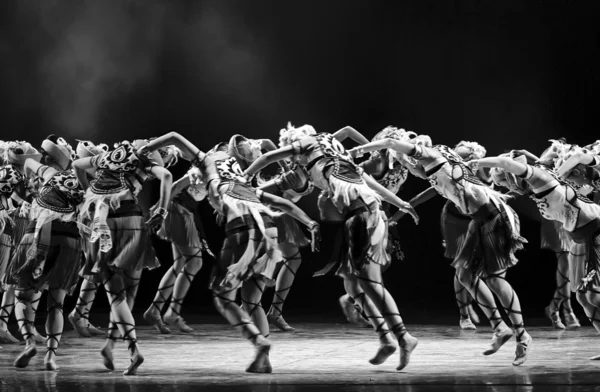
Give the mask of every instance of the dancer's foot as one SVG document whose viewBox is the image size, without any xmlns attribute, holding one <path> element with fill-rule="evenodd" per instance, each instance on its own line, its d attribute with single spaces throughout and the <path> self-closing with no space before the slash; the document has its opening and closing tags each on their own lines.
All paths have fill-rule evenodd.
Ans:
<svg viewBox="0 0 600 392">
<path fill-rule="evenodd" d="M 254 360 L 249 366 L 246 370 L 246 372 L 255 373 L 272 373 L 272 367 L 270 363 L 269 357 L 269 353 L 271 346 L 269 341 L 261 336 L 257 338 L 256 349 L 256 355 Z"/>
<path fill-rule="evenodd" d="M 130 364 L 128 368 L 123 374 L 126 375 L 134 375 L 136 374 L 139 367 L 144 362 L 144 358 L 136 346 L 134 353 L 130 360 Z"/>
<path fill-rule="evenodd" d="M 164 316 L 163 319 L 166 324 L 177 327 L 180 331 L 186 333 L 190 333 L 194 331 L 194 329 L 190 327 L 186 324 L 184 319 L 182 317 L 175 315 L 171 314 L 170 315 L 168 311 Z"/>
<path fill-rule="evenodd" d="M 566 329 L 565 325 L 563 323 L 560 318 L 560 315 L 558 310 L 554 311 L 551 310 L 549 306 L 545 308 L 545 313 L 547 317 L 552 323 L 553 327 L 556 329 Z"/>
<path fill-rule="evenodd" d="M 283 318 L 282 315 L 280 315 L 276 316 L 270 313 L 268 314 L 267 315 L 267 319 L 270 324 L 274 325 L 280 330 L 284 332 L 293 332 L 296 330 L 288 324 L 287 323 Z"/>
<path fill-rule="evenodd" d="M 47 338 L 43 336 L 34 328 L 33 333 L 33 338 L 36 343 L 41 344 L 45 344 L 47 340 Z"/>
<path fill-rule="evenodd" d="M 103 358 L 103 363 L 105 367 L 109 370 L 114 371 L 115 367 L 114 366 L 114 360 L 113 356 L 112 351 L 108 346 L 106 346 L 101 350 L 101 354 Z"/>
<path fill-rule="evenodd" d="M 496 353 L 501 347 L 503 345 L 513 336 L 513 332 L 509 327 L 499 332 L 495 332 L 492 338 L 492 342 L 489 348 L 482 353 L 485 355 L 490 355 Z"/>
<path fill-rule="evenodd" d="M 397 349 L 397 347 L 393 341 L 388 342 L 382 342 L 375 356 L 368 361 L 374 365 L 379 365 L 384 363 Z"/>
<path fill-rule="evenodd" d="M 44 361 L 45 370 L 50 371 L 54 371 L 58 369 L 58 367 L 55 360 L 55 354 L 51 353 L 53 352 L 48 350 L 45 356 Z"/>
<path fill-rule="evenodd" d="M 144 313 L 143 317 L 148 323 L 152 325 L 162 334 L 170 334 L 171 332 L 165 325 L 160 315 L 155 312 L 152 311 L 152 307 Z"/>
<path fill-rule="evenodd" d="M 97 327 L 94 326 L 90 323 L 88 323 L 87 328 L 88 332 L 93 336 L 105 336 L 106 334 L 106 332 Z"/>
<path fill-rule="evenodd" d="M 408 333 L 406 333 L 402 336 L 402 340 L 399 341 L 400 351 L 400 362 L 396 370 L 401 370 L 405 368 L 409 363 L 411 354 L 418 345 L 418 339 L 412 336 Z"/>
<path fill-rule="evenodd" d="M 347 294 L 339 298 L 339 303 L 344 314 L 348 322 L 354 324 L 362 326 L 371 327 L 371 325 L 362 315 L 357 309 L 355 305 L 350 301 L 350 296 Z"/>
<path fill-rule="evenodd" d="M 37 348 L 35 344 L 33 344 L 25 347 L 24 351 L 17 358 L 14 362 L 14 366 L 18 368 L 23 368 L 27 367 L 30 361 L 37 353 Z"/>
<path fill-rule="evenodd" d="M 565 320 L 565 325 L 567 330 L 571 330 L 576 329 L 581 327 L 581 325 L 578 319 L 574 314 L 572 311 L 570 312 L 566 312 L 563 314 L 564 322 Z"/>
<path fill-rule="evenodd" d="M 517 343 L 515 355 L 516 355 L 512 365 L 519 366 L 526 362 L 527 356 L 530 351 L 532 343 L 532 338 L 527 332 L 523 331 L 523 334 Z"/>
<path fill-rule="evenodd" d="M 471 304 L 468 307 L 468 313 L 473 323 L 473 324 L 477 325 L 480 324 L 480 320 L 479 316 Z"/>
<path fill-rule="evenodd" d="M 10 344 L 14 344 L 19 343 L 19 340 L 14 337 L 8 330 L 0 330 L 0 342 L 3 343 Z"/>
<path fill-rule="evenodd" d="M 464 330 L 476 330 L 477 328 L 474 324 L 469 317 L 465 318 L 461 317 L 459 323 L 461 329 Z"/>
<path fill-rule="evenodd" d="M 87 326 L 86 320 L 81 317 L 79 317 L 75 310 L 68 315 L 68 319 L 71 324 L 76 332 L 80 337 L 93 337 Z"/>
</svg>

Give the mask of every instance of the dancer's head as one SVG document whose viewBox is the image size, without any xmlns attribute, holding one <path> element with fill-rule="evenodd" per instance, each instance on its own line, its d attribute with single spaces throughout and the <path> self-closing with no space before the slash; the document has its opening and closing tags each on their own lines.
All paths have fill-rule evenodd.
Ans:
<svg viewBox="0 0 600 392">
<path fill-rule="evenodd" d="M 6 143 L 5 158 L 6 162 L 20 168 L 24 166 L 26 160 L 31 158 L 38 162 L 42 159 L 42 154 L 29 143 L 24 141 L 11 141 Z"/>
<path fill-rule="evenodd" d="M 288 121 L 287 127 L 280 130 L 279 146 L 284 147 L 290 145 L 295 142 L 304 138 L 309 137 L 316 134 L 315 129 L 310 125 L 304 125 L 300 127 L 296 128 Z"/>
<path fill-rule="evenodd" d="M 393 126 L 388 126 L 379 132 L 373 137 L 372 141 L 375 141 L 383 139 L 389 138 L 397 140 L 406 141 L 417 138 L 417 133 L 411 131 L 407 131 L 402 128 L 397 128 Z"/>
<path fill-rule="evenodd" d="M 58 137 L 54 135 L 49 135 L 42 143 L 42 163 L 58 170 L 67 170 L 71 165 L 72 161 L 76 158 L 76 154 L 72 147 L 61 137 Z"/>
<path fill-rule="evenodd" d="M 476 142 L 465 141 L 461 141 L 454 147 L 454 151 L 465 161 L 470 161 L 474 159 L 481 159 L 485 157 L 487 152 L 485 148 Z"/>
<path fill-rule="evenodd" d="M 76 151 L 78 158 L 82 158 L 91 157 L 100 154 L 109 150 L 108 145 L 102 143 L 97 145 L 90 141 L 82 140 L 78 140 L 78 144 L 76 148 Z"/>
<path fill-rule="evenodd" d="M 570 172 L 565 180 L 570 184 L 578 188 L 589 183 L 591 179 L 587 175 L 587 167 L 582 164 L 577 164 Z M 557 168 L 561 167 L 562 165 L 574 155 L 580 153 L 585 153 L 590 152 L 576 145 L 572 145 L 567 148 L 562 149 L 557 151 L 555 160 L 554 161 L 554 167 Z"/>
<path fill-rule="evenodd" d="M 495 185 L 501 186 L 512 192 L 519 194 L 523 194 L 527 192 L 529 188 L 529 186 L 525 180 L 502 168 L 496 167 L 492 167 L 490 170 L 490 176 Z M 515 157 L 513 153 L 509 153 L 501 154 L 500 157 L 504 157 L 512 159 L 523 164 L 527 164 L 527 160 L 525 156 L 521 156 Z"/>
<path fill-rule="evenodd" d="M 250 139 L 238 134 L 232 137 L 228 145 L 228 153 L 237 160 L 242 169 L 245 169 L 253 163 L 256 159 L 262 155 L 260 142 L 252 139 Z"/>
</svg>

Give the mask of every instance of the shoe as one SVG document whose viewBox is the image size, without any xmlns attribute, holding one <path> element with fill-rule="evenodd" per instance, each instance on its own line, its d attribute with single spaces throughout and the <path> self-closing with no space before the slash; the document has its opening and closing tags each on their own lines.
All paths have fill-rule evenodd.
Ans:
<svg viewBox="0 0 600 392">
<path fill-rule="evenodd" d="M 88 322 L 87 328 L 88 332 L 93 336 L 102 336 L 106 335 L 106 332 L 101 330 L 100 328 L 96 327 L 89 323 Z"/>
<path fill-rule="evenodd" d="M 490 355 L 496 353 L 501 347 L 503 345 L 513 336 L 513 331 L 509 328 L 507 328 L 502 331 L 493 333 L 492 342 L 489 348 L 482 353 L 485 355 Z"/>
<path fill-rule="evenodd" d="M 182 317 L 168 318 L 166 315 L 164 318 L 164 322 L 169 325 L 177 327 L 180 331 L 186 333 L 190 333 L 194 331 L 195 330 L 187 325 Z"/>
<path fill-rule="evenodd" d="M 356 306 L 350 300 L 350 296 L 347 294 L 339 298 L 339 303 L 346 318 L 349 323 L 355 324 L 361 326 L 368 327 L 372 327 L 368 320 L 366 320 L 358 310 Z"/>
<path fill-rule="evenodd" d="M 581 327 L 581 325 L 578 319 L 574 314 L 573 312 L 566 312 L 562 315 L 565 321 L 566 328 L 567 330 L 571 330 L 576 329 Z"/>
<path fill-rule="evenodd" d="M 8 344 L 14 344 L 19 343 L 19 340 L 14 337 L 8 330 L 0 330 L 0 342 Z"/>
<path fill-rule="evenodd" d="M 144 313 L 143 317 L 148 323 L 152 325 L 162 334 L 170 334 L 171 332 L 165 325 L 163 321 L 161 316 L 155 314 L 149 309 Z"/>
<path fill-rule="evenodd" d="M 566 328 L 562 321 L 561 322 L 559 311 L 551 312 L 550 307 L 551 306 L 549 306 L 545 308 L 545 313 L 547 317 L 552 323 L 553 327 L 556 329 L 566 329 Z"/>
<path fill-rule="evenodd" d="M 418 345 L 418 339 L 412 336 L 408 332 L 402 337 L 402 341 L 399 341 L 400 351 L 400 362 L 397 368 L 398 371 L 404 369 L 409 363 L 411 354 Z"/>
<path fill-rule="evenodd" d="M 287 322 L 283 319 L 282 315 L 276 316 L 275 316 L 271 314 L 267 314 L 267 319 L 269 323 L 276 326 L 277 328 L 283 332 L 294 332 L 295 330 L 294 328 L 287 324 Z"/>
<path fill-rule="evenodd" d="M 92 335 L 88 329 L 86 324 L 87 324 L 85 319 L 76 316 L 75 311 L 73 311 L 68 315 L 68 319 L 71 324 L 76 332 L 80 337 L 92 337 Z"/>
<path fill-rule="evenodd" d="M 531 350 L 532 340 L 531 336 L 526 332 L 524 332 L 522 337 L 517 343 L 517 345 L 515 354 L 515 358 L 512 364 L 515 366 L 519 366 L 526 362 L 528 353 Z"/>
<path fill-rule="evenodd" d="M 461 316 L 459 323 L 461 329 L 464 330 L 475 330 L 477 329 L 475 325 L 473 323 L 470 318 L 462 318 Z"/>
</svg>

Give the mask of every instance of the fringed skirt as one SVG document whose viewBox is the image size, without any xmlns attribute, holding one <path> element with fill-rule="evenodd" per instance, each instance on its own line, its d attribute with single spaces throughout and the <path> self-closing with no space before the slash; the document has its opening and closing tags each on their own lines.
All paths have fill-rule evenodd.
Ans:
<svg viewBox="0 0 600 392">
<path fill-rule="evenodd" d="M 14 253 L 22 239 L 31 221 L 26 217 L 21 216 L 20 212 L 22 208 L 20 207 L 12 212 L 10 215 L 12 221 L 12 225 L 5 227 L 5 233 L 8 234 L 11 242 L 11 252 L 5 264 L 0 267 L 0 286 L 5 290 L 16 284 L 16 282 L 10 273 L 6 273 L 9 269 Z M 0 256 L 3 260 L 2 254 Z"/>
<path fill-rule="evenodd" d="M 9 289 L 10 285 L 6 283 L 6 277 L 12 253 L 13 253 L 13 246 L 11 236 L 7 234 L 3 233 L 0 236 L 0 292 L 3 292 Z"/>
<path fill-rule="evenodd" d="M 310 242 L 307 238 L 295 219 L 289 215 L 285 214 L 273 218 L 273 219 L 278 231 L 278 244 L 290 244 L 301 247 L 309 246 Z"/>
<path fill-rule="evenodd" d="M 484 277 L 491 273 L 506 269 L 517 264 L 518 260 L 513 253 L 523 248 L 523 244 L 528 242 L 520 234 L 520 221 L 513 209 L 504 203 L 496 204 L 490 202 L 483 206 L 473 215 L 461 247 L 459 248 L 452 266 L 456 268 L 464 268 L 480 276 Z"/>
<path fill-rule="evenodd" d="M 123 201 L 118 209 L 109 213 L 106 222 L 109 229 L 112 241 L 112 247 L 106 252 L 101 250 L 100 241 L 90 243 L 86 250 L 85 263 L 81 273 L 86 279 L 97 283 L 102 283 L 102 278 L 107 271 L 119 272 L 126 271 L 139 271 L 145 268 L 150 269 L 157 268 L 160 264 L 157 259 L 151 241 L 151 236 L 142 213 L 141 207 L 132 201 Z"/>
<path fill-rule="evenodd" d="M 24 290 L 31 289 L 38 291 L 45 289 L 62 289 L 71 294 L 77 283 L 81 260 L 81 240 L 78 225 L 74 222 L 63 222 L 56 220 L 46 223 L 44 230 L 50 230 L 49 244 L 39 243 L 35 236 L 36 221 L 34 219 L 29 225 L 16 249 L 11 261 L 8 272 L 14 280 L 16 288 Z M 37 243 L 37 257 L 32 257 L 31 246 Z"/>
<path fill-rule="evenodd" d="M 460 212 L 454 203 L 450 201 L 447 201 L 443 208 L 441 216 L 441 230 L 445 248 L 445 257 L 454 260 L 459 250 L 463 245 L 472 218 L 471 217 Z"/>
<path fill-rule="evenodd" d="M 569 233 L 564 228 L 561 222 L 542 219 L 541 224 L 541 249 L 549 249 L 556 253 L 569 252 L 571 245 L 571 238 Z"/>
<path fill-rule="evenodd" d="M 283 258 L 277 244 L 277 229 L 270 215 L 260 213 L 262 225 L 258 224 L 253 216 L 249 213 L 227 221 L 225 232 L 226 237 L 221 250 L 218 262 L 214 266 L 210 282 L 210 288 L 214 290 L 221 287 L 231 289 L 239 287 L 241 283 L 253 277 L 261 277 L 268 282 L 274 278 L 277 265 Z"/>
<path fill-rule="evenodd" d="M 571 284 L 571 290 L 574 292 L 578 291 L 585 292 L 595 287 L 596 292 L 600 286 L 600 218 L 582 227 L 578 228 L 574 231 L 569 233 L 572 239 L 568 260 L 569 260 L 569 276 Z M 591 273 L 595 276 L 585 279 Z"/>
<path fill-rule="evenodd" d="M 184 206 L 176 202 L 170 202 L 168 208 L 168 214 L 157 234 L 162 239 L 170 242 L 175 245 L 202 249 L 211 255 L 213 255 L 208 246 L 205 233 L 203 227 L 198 211 L 192 211 Z"/>
<path fill-rule="evenodd" d="M 389 266 L 391 259 L 388 253 L 388 223 L 383 219 L 384 213 L 379 209 L 373 209 L 363 204 L 351 210 L 347 214 L 341 232 L 334 240 L 334 248 L 331 261 L 323 268 L 312 276 L 320 276 L 327 275 L 334 271 L 336 275 L 352 274 L 357 275 L 369 264 L 373 263 L 381 265 L 384 269 Z M 379 214 L 375 218 L 376 225 L 373 225 L 374 220 L 373 214 Z"/>
</svg>

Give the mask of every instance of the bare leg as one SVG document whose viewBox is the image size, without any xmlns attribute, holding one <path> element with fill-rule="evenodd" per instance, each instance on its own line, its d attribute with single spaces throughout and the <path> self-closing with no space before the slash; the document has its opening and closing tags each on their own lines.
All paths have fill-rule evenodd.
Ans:
<svg viewBox="0 0 600 392">
<path fill-rule="evenodd" d="M 10 344 L 19 342 L 8 330 L 8 323 L 13 312 L 15 304 L 15 292 L 13 286 L 4 292 L 2 297 L 2 301 L 0 307 L 0 342 Z"/>
<path fill-rule="evenodd" d="M 46 322 L 47 346 L 47 351 L 44 360 L 46 370 L 56 370 L 58 367 L 55 361 L 56 357 L 56 352 L 58 348 L 64 327 L 63 303 L 66 295 L 66 291 L 61 289 L 51 289 L 48 291 L 47 304 L 47 313 L 48 311 Z"/>
<path fill-rule="evenodd" d="M 173 250 L 174 254 L 178 254 L 176 261 L 172 267 L 177 275 L 175 282 L 171 300 L 169 308 L 164 315 L 164 320 L 167 324 L 177 326 L 180 331 L 188 333 L 194 330 L 187 325 L 181 316 L 181 310 L 183 302 L 195 276 L 200 270 L 202 266 L 202 251 L 200 248 L 188 247 L 178 247 L 174 245 Z"/>
<path fill-rule="evenodd" d="M 281 330 L 285 332 L 293 332 L 295 329 L 287 324 L 282 315 L 284 304 L 293 284 L 297 271 L 302 263 L 300 250 L 297 246 L 289 244 L 280 246 L 283 256 L 282 266 L 277 277 L 273 300 L 267 316 L 270 323 L 276 326 Z"/>
<path fill-rule="evenodd" d="M 36 342 L 34 335 L 33 321 L 29 318 L 33 314 L 26 309 L 30 308 L 32 299 L 35 297 L 35 293 L 33 289 L 29 289 L 27 290 L 16 290 L 15 295 L 15 314 L 20 332 L 25 340 L 26 346 L 24 350 L 14 362 L 14 366 L 20 368 L 27 367 L 31 359 L 37 354 Z"/>
<path fill-rule="evenodd" d="M 250 340 L 257 350 L 257 352 L 254 360 L 246 370 L 247 372 L 258 373 L 271 373 L 272 369 L 269 358 L 270 342 L 264 337 L 256 326 L 251 320 L 250 316 L 238 305 L 235 302 L 237 288 L 231 288 L 217 287 L 213 289 L 213 297 L 216 308 L 223 317 L 234 327 L 240 330 L 242 334 L 246 339 Z"/>
<path fill-rule="evenodd" d="M 379 311 L 397 339 L 401 348 L 400 359 L 400 363 L 396 370 L 401 370 L 408 365 L 412 351 L 417 347 L 418 340 L 410 335 L 407 331 L 394 300 L 384 286 L 381 271 L 381 266 L 374 263 L 367 263 L 363 269 L 357 276 L 358 281 L 361 287 Z"/>
<path fill-rule="evenodd" d="M 578 291 L 576 295 L 578 301 L 583 308 L 588 318 L 596 330 L 596 331 L 600 333 L 600 287 L 593 285 L 595 286 L 589 286 L 585 293 Z M 600 355 L 590 357 L 590 360 L 600 360 Z"/>
<path fill-rule="evenodd" d="M 248 314 L 261 333 L 266 338 L 268 338 L 270 333 L 269 326 L 261 301 L 265 285 L 264 279 L 253 277 L 243 283 L 241 289 L 241 297 L 243 308 Z"/>
<path fill-rule="evenodd" d="M 34 337 L 37 343 L 46 343 L 46 338 L 41 335 L 37 330 L 35 326 L 35 318 L 42 294 L 41 290 L 39 292 L 35 292 L 34 296 L 31 301 L 30 305 L 27 310 L 28 314 L 28 318 L 32 321 L 32 325 Z"/>
<path fill-rule="evenodd" d="M 89 314 L 97 293 L 98 285 L 95 283 L 86 279 L 83 279 L 81 284 L 80 293 L 75 307 L 68 317 L 68 319 L 79 336 L 84 337 L 90 337 L 94 335 L 98 335 L 101 331 L 91 325 L 89 321 Z"/>
<path fill-rule="evenodd" d="M 456 301 L 459 308 L 460 318 L 459 324 L 461 329 L 466 330 L 476 330 L 476 327 L 471 320 L 470 311 L 471 305 L 473 301 L 470 294 L 466 288 L 461 284 L 456 274 L 455 273 L 454 280 L 454 288 Z"/>
<path fill-rule="evenodd" d="M 380 347 L 375 356 L 368 361 L 375 366 L 383 363 L 396 351 L 397 346 L 393 338 L 389 327 L 384 318 L 375 305 L 364 292 L 355 276 L 346 273 L 343 277 L 345 290 L 361 307 L 376 333 L 379 335 Z"/>
</svg>

